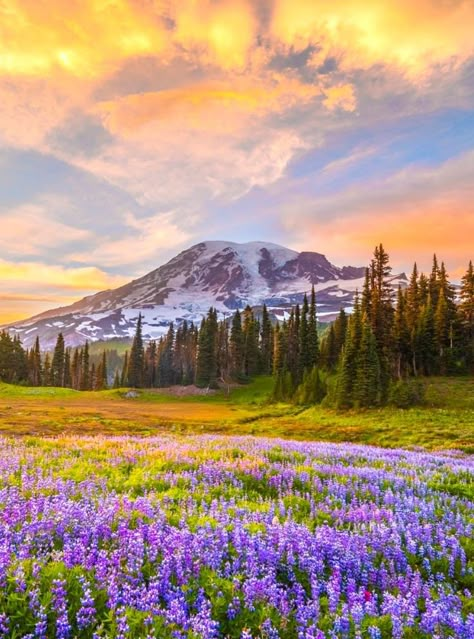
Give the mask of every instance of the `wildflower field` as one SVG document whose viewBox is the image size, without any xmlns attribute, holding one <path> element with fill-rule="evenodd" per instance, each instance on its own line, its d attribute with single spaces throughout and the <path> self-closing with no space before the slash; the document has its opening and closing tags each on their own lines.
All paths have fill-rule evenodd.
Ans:
<svg viewBox="0 0 474 639">
<path fill-rule="evenodd" d="M 215 638 L 361 638 L 474 637 L 474 460 L 463 454 L 411 452 L 362 446 L 209 435 L 188 437 L 84 437 L 0 439 L 0 636 L 5 637 L 210 639 Z"/>
</svg>

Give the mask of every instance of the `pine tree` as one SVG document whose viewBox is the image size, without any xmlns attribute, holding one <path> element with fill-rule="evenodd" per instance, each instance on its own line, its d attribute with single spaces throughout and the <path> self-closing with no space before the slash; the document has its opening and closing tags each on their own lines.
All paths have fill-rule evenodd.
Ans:
<svg viewBox="0 0 474 639">
<path fill-rule="evenodd" d="M 439 292 L 440 289 L 439 282 L 440 271 L 436 254 L 433 257 L 433 261 L 432 268 L 428 283 L 428 291 L 431 298 L 431 303 L 433 306 L 433 308 L 436 308 L 438 304 Z"/>
<path fill-rule="evenodd" d="M 262 311 L 260 345 L 260 350 L 261 372 L 266 375 L 271 375 L 273 364 L 273 352 L 274 348 L 273 339 L 273 326 L 266 306 L 264 303 Z"/>
<path fill-rule="evenodd" d="M 59 332 L 57 339 L 53 355 L 51 366 L 51 386 L 62 387 L 64 382 L 65 353 L 65 344 L 63 335 Z"/>
<path fill-rule="evenodd" d="M 419 278 L 417 265 L 415 262 L 407 289 L 406 308 L 406 315 L 410 331 L 412 331 L 416 326 L 419 316 L 421 302 L 419 288 Z"/>
<path fill-rule="evenodd" d="M 51 362 L 50 358 L 49 353 L 46 353 L 44 360 L 43 367 L 43 385 L 46 386 L 51 386 Z"/>
<path fill-rule="evenodd" d="M 127 350 L 124 355 L 124 359 L 122 368 L 120 385 L 122 388 L 128 386 L 129 372 L 129 354 Z"/>
<path fill-rule="evenodd" d="M 137 322 L 135 334 L 132 344 L 128 365 L 128 385 L 133 388 L 140 388 L 143 386 L 144 376 L 144 348 L 142 332 L 142 316 L 140 312 Z"/>
<path fill-rule="evenodd" d="M 217 340 L 217 378 L 228 385 L 230 376 L 230 366 L 229 355 L 230 351 L 228 326 L 226 321 L 222 321 L 218 323 Z"/>
<path fill-rule="evenodd" d="M 207 317 L 203 319 L 199 333 L 196 369 L 196 385 L 200 387 L 206 387 L 213 388 L 217 386 L 217 334 L 218 330 L 217 313 L 215 309 L 211 308 L 208 313 Z"/>
<path fill-rule="evenodd" d="M 349 322 L 348 331 L 342 356 L 340 371 L 338 378 L 337 401 L 338 408 L 347 408 L 352 406 L 354 402 L 354 383 L 357 372 L 358 364 L 358 356 L 363 330 L 361 309 L 358 295 L 357 293 L 354 305 L 354 310 Z"/>
<path fill-rule="evenodd" d="M 76 348 L 73 354 L 71 368 L 71 374 L 72 388 L 76 390 L 80 390 L 81 375 L 82 351 Z"/>
<path fill-rule="evenodd" d="M 299 358 L 297 374 L 298 376 L 298 380 L 302 380 L 304 376 L 305 371 L 309 371 L 313 366 L 310 342 L 309 323 L 309 305 L 307 296 L 305 293 L 301 313 L 299 332 Z"/>
<path fill-rule="evenodd" d="M 336 335 L 334 326 L 334 322 L 330 326 L 326 336 L 321 345 L 321 362 L 330 373 L 336 369 L 339 357 L 337 346 Z"/>
<path fill-rule="evenodd" d="M 361 311 L 363 316 L 370 318 L 372 315 L 372 298 L 374 285 L 374 281 L 375 265 L 374 260 L 372 260 L 370 268 L 366 268 L 365 272 L 365 276 L 361 299 Z"/>
<path fill-rule="evenodd" d="M 286 369 L 290 372 L 293 382 L 296 383 L 299 381 L 299 349 L 300 345 L 299 340 L 300 312 L 300 308 L 297 304 L 296 307 L 291 311 L 289 319 L 286 326 L 286 352 L 285 363 Z"/>
<path fill-rule="evenodd" d="M 394 313 L 393 300 L 394 294 L 390 283 L 391 269 L 389 262 L 389 256 L 381 243 L 375 249 L 372 265 L 373 279 L 373 288 L 371 298 L 371 314 L 369 318 L 376 341 L 380 367 L 381 393 L 381 402 L 387 401 L 391 377 L 390 363 L 392 350 L 393 322 Z"/>
<path fill-rule="evenodd" d="M 29 354 L 29 383 L 33 386 L 42 386 L 42 372 L 41 351 L 39 337 L 37 336 L 35 340 L 35 343 Z"/>
<path fill-rule="evenodd" d="M 251 378 L 258 372 L 259 364 L 259 335 L 260 329 L 257 321 L 250 306 L 247 306 L 244 311 L 243 316 L 244 357 L 244 373 L 247 379 Z"/>
<path fill-rule="evenodd" d="M 377 351 L 377 344 L 371 327 L 367 319 L 363 322 L 362 335 L 357 356 L 357 362 L 355 380 L 353 390 L 353 400 L 356 407 L 366 408 L 374 406 L 379 403 L 381 394 L 381 381 L 379 357 Z"/>
<path fill-rule="evenodd" d="M 95 362 L 93 362 L 90 368 L 89 381 L 89 390 L 96 390 L 97 388 L 97 372 Z"/>
<path fill-rule="evenodd" d="M 419 362 L 419 372 L 427 376 L 432 375 L 436 372 L 437 354 L 435 326 L 435 315 L 429 292 L 428 299 L 426 304 L 422 307 L 418 323 L 416 338 L 416 351 Z"/>
<path fill-rule="evenodd" d="M 157 363 L 158 359 L 157 352 L 157 345 L 155 340 L 151 340 L 148 345 L 145 352 L 145 365 L 144 384 L 146 388 L 155 388 L 157 385 Z"/>
<path fill-rule="evenodd" d="M 175 378 L 173 366 L 173 354 L 175 337 L 174 326 L 171 322 L 166 336 L 160 341 L 160 345 L 158 351 L 158 385 L 161 387 L 168 387 L 174 384 Z"/>
<path fill-rule="evenodd" d="M 474 269 L 472 261 L 470 261 L 467 271 L 462 278 L 461 283 L 459 311 L 459 321 L 462 333 L 462 349 L 465 354 L 466 364 L 469 370 L 474 372 Z"/>
<path fill-rule="evenodd" d="M 241 315 L 238 309 L 233 316 L 230 337 L 230 373 L 233 379 L 240 380 L 244 373 L 244 337 L 242 327 Z"/>
<path fill-rule="evenodd" d="M 91 382 L 90 359 L 89 356 L 89 345 L 87 340 L 82 351 L 81 371 L 80 386 L 80 390 L 84 391 L 92 389 Z"/>
<path fill-rule="evenodd" d="M 318 365 L 319 361 L 319 350 L 320 352 L 319 342 L 317 318 L 316 295 L 314 285 L 312 287 L 309 309 L 308 332 L 308 365 L 311 369 Z"/>
<path fill-rule="evenodd" d="M 399 286 L 398 290 L 393 329 L 393 338 L 396 373 L 399 380 L 406 374 L 411 363 L 411 355 L 412 351 L 411 336 L 407 308 L 407 297 Z"/>
<path fill-rule="evenodd" d="M 339 357 L 344 347 L 346 339 L 347 334 L 348 318 L 345 310 L 341 307 L 339 314 L 334 323 L 334 331 L 336 344 L 336 348 L 338 356 Z"/>
<path fill-rule="evenodd" d="M 106 389 L 108 385 L 107 359 L 105 350 L 104 350 L 100 361 L 97 367 L 96 372 L 96 377 L 94 387 L 95 390 L 100 391 Z"/>
<path fill-rule="evenodd" d="M 63 383 L 64 387 L 69 388 L 73 387 L 72 386 L 71 360 L 71 349 L 67 348 L 65 352 L 64 361 L 64 372 Z"/>
<path fill-rule="evenodd" d="M 121 386 L 121 375 L 118 369 L 117 369 L 114 376 L 113 388 L 115 389 L 119 389 Z"/>
<path fill-rule="evenodd" d="M 321 403 L 327 393 L 326 385 L 321 376 L 319 369 L 315 366 L 312 370 L 306 370 L 303 377 L 303 381 L 297 389 L 295 395 L 295 403 L 302 405 L 312 405 Z"/>
</svg>

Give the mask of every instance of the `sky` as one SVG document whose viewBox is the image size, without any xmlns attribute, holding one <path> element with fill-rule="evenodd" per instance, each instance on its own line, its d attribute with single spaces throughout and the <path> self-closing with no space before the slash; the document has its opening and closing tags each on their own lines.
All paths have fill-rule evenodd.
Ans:
<svg viewBox="0 0 474 639">
<path fill-rule="evenodd" d="M 202 240 L 271 241 L 296 249 L 322 252 L 335 264 L 366 265 L 376 243 L 383 242 L 396 270 L 409 270 L 415 258 L 422 268 L 428 269 L 434 252 L 445 261 L 453 279 L 460 276 L 474 256 L 474 2 L 470 0 L 251 0 L 0 0 L 0 322 L 14 321 L 107 288 L 113 288 L 158 267 L 181 250 Z"/>
</svg>

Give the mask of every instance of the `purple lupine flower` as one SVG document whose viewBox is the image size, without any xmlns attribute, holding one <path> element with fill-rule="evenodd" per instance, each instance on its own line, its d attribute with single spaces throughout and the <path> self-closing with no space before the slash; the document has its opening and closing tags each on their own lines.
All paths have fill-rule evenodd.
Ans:
<svg viewBox="0 0 474 639">
<path fill-rule="evenodd" d="M 82 595 L 79 608 L 76 619 L 79 630 L 83 630 L 94 624 L 96 611 L 94 599 L 92 595 L 90 586 L 85 579 L 81 579 L 82 591 Z"/>
<path fill-rule="evenodd" d="M 128 618 L 127 611 L 125 607 L 122 606 L 117 609 L 116 614 L 117 630 L 116 635 L 116 639 L 126 639 L 130 629 L 128 622 Z"/>
<path fill-rule="evenodd" d="M 57 639 L 69 639 L 71 632 L 71 628 L 68 617 L 66 582 L 62 579 L 54 579 L 52 585 L 52 597 L 53 609 L 56 615 L 56 633 Z"/>
<path fill-rule="evenodd" d="M 5 637 L 8 635 L 9 631 L 9 623 L 7 615 L 4 613 L 0 613 L 0 637 Z"/>
</svg>

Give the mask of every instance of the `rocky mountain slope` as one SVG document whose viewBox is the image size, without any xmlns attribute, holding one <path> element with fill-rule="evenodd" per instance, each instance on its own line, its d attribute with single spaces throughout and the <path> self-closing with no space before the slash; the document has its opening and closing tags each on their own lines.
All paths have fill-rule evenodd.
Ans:
<svg viewBox="0 0 474 639">
<path fill-rule="evenodd" d="M 333 318 L 342 307 L 350 310 L 356 289 L 362 288 L 365 267 L 338 267 L 330 263 L 324 255 L 314 252 L 297 252 L 271 243 L 255 242 L 240 244 L 229 242 L 210 241 L 200 243 L 182 252 L 164 265 L 142 277 L 114 290 L 107 290 L 85 298 L 67 307 L 54 309 L 8 327 L 11 333 L 19 334 L 26 348 L 31 346 L 38 334 L 44 348 L 52 348 L 59 332 L 63 332 L 67 344 L 73 346 L 89 341 L 129 337 L 134 333 L 137 316 L 141 312 L 144 319 L 144 334 L 146 338 L 157 338 L 165 332 L 171 321 L 178 323 L 184 320 L 199 322 L 210 306 L 216 307 L 221 317 L 230 316 L 238 307 L 266 305 L 280 318 L 314 286 L 317 292 L 319 316 L 321 320 Z M 406 281 L 405 275 L 394 277 L 394 285 Z"/>
</svg>

